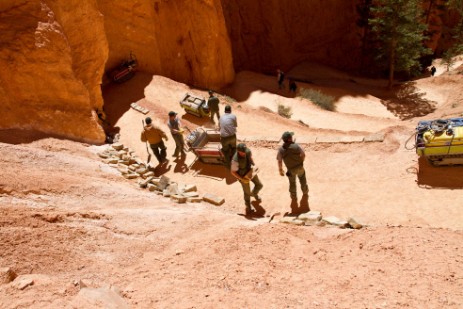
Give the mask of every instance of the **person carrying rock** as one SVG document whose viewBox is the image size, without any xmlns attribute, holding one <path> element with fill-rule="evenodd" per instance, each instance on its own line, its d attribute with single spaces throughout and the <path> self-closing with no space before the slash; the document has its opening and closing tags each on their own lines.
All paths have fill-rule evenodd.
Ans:
<svg viewBox="0 0 463 309">
<path fill-rule="evenodd" d="M 241 184 L 243 189 L 245 205 L 246 207 L 245 212 L 246 216 L 252 215 L 253 211 L 254 212 L 251 206 L 251 196 L 255 198 L 258 202 L 262 201 L 258 194 L 263 187 L 263 186 L 256 173 L 258 168 L 252 166 L 255 165 L 252 157 L 252 153 L 250 149 L 246 147 L 245 143 L 241 143 L 237 145 L 237 150 L 232 159 L 231 164 L 231 174 L 238 179 Z M 254 186 L 251 192 L 250 182 L 254 182 Z"/>
<path fill-rule="evenodd" d="M 220 103 L 219 99 L 215 96 L 214 97 L 214 92 L 211 90 L 209 90 L 209 94 L 210 96 L 208 100 L 208 104 L 210 111 L 210 118 L 213 124 L 214 122 L 214 115 L 218 116 L 217 117 L 217 121 L 219 122 L 220 120 L 219 103 Z"/>
<path fill-rule="evenodd" d="M 304 166 L 305 153 L 303 149 L 297 144 L 293 140 L 293 132 L 284 132 L 282 136 L 283 144 L 279 149 L 277 155 L 278 166 L 280 175 L 282 176 L 286 175 L 289 180 L 289 188 L 290 196 L 293 201 L 297 201 L 297 193 L 296 176 L 298 177 L 301 187 L 303 195 L 308 195 L 309 190 L 306 177 Z M 287 173 L 284 173 L 282 163 L 283 161 L 287 169 Z"/>
<path fill-rule="evenodd" d="M 223 153 L 225 162 L 225 166 L 229 169 L 231 164 L 231 157 L 235 154 L 236 148 L 236 141 L 237 143 L 236 137 L 237 119 L 235 115 L 231 113 L 231 105 L 226 105 L 224 110 L 225 114 L 219 119 L 219 124 L 220 138 L 222 147 L 221 152 Z"/>
<path fill-rule="evenodd" d="M 166 147 L 162 139 L 168 140 L 168 138 L 164 131 L 158 127 L 152 124 L 152 120 L 149 116 L 145 120 L 146 126 L 145 124 L 144 129 L 141 133 L 141 141 L 149 143 L 152 150 L 157 159 L 160 164 L 167 162 L 166 155 L 167 157 L 166 151 Z"/>
<path fill-rule="evenodd" d="M 173 157 L 178 157 L 179 154 L 181 154 L 183 158 L 186 154 L 184 150 L 184 142 L 183 131 L 181 128 L 181 123 L 178 117 L 177 118 L 177 113 L 173 111 L 168 112 L 169 119 L 167 123 L 167 124 L 169 128 L 176 145 L 175 151 L 174 152 Z"/>
</svg>

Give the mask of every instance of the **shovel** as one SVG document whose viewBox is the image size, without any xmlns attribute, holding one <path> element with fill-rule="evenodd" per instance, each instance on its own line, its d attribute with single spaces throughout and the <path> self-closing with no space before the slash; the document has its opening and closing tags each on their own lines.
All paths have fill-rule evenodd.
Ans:
<svg viewBox="0 0 463 309">
<path fill-rule="evenodd" d="M 149 163 L 151 158 L 151 154 L 148 147 L 148 142 L 146 138 L 145 131 L 143 132 L 145 133 L 143 133 L 145 137 L 146 143 L 146 149 L 148 154 L 147 163 L 147 164 Z M 143 129 L 145 129 L 145 123 L 143 119 L 142 120 Z"/>
</svg>

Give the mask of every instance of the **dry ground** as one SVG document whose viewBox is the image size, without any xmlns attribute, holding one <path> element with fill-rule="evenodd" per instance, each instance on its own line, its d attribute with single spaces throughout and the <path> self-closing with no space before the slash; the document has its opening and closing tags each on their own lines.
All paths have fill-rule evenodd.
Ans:
<svg viewBox="0 0 463 309">
<path fill-rule="evenodd" d="M 243 218 L 242 188 L 222 167 L 201 164 L 189 153 L 185 161 L 171 161 L 164 173 L 176 182 L 196 184 L 200 193 L 214 193 L 225 197 L 226 203 L 219 207 L 205 203 L 180 205 L 138 188 L 135 182 L 124 179 L 95 155 L 106 146 L 94 146 L 18 131 L 3 131 L 0 135 L 0 267 L 10 267 L 20 276 L 12 283 L 0 285 L 0 308 L 228 308 L 461 308 L 463 304 L 463 220 L 462 209 L 463 167 L 432 167 L 404 147 L 419 119 L 460 116 L 463 109 L 461 73 L 457 70 L 447 74 L 438 66 L 438 76 L 423 78 L 395 89 L 399 99 L 384 89 L 381 82 L 356 78 L 312 64 L 303 64 L 288 74 L 300 79 L 299 87 L 318 89 L 337 98 L 337 112 L 328 112 L 277 88 L 275 77 L 246 72 L 239 73 L 234 84 L 219 91 L 222 104 L 230 103 L 238 119 L 238 138 L 251 146 L 264 186 L 260 207 L 264 214 L 261 218 Z M 123 142 L 146 160 L 146 147 L 139 140 L 143 115 L 129 108 L 130 103 L 137 102 L 151 111 L 148 115 L 165 127 L 168 110 L 178 111 L 184 124 L 191 128 L 201 125 L 213 127 L 207 120 L 184 114 L 178 103 L 185 91 L 206 96 L 206 91 L 194 89 L 166 78 L 139 73 L 126 84 L 108 86 L 104 93 L 108 120 L 117 126 Z M 354 217 L 368 226 L 360 230 L 344 230 L 327 227 L 295 227 L 269 221 L 270 215 L 290 210 L 287 179 L 279 176 L 275 159 L 279 136 L 286 130 L 293 130 L 307 153 L 306 168 L 310 187 L 309 208 L 342 218 Z M 351 140 L 379 132 L 386 136 L 383 142 L 361 143 L 305 143 L 315 137 L 328 140 Z M 112 287 L 121 298 L 103 291 L 93 298 L 78 292 L 83 285 L 93 288 Z M 275 113 L 278 103 L 292 107 L 293 117 L 286 120 Z M 20 290 L 15 283 L 32 278 L 35 284 Z M 173 153 L 172 137 L 168 142 L 168 156 Z"/>
</svg>

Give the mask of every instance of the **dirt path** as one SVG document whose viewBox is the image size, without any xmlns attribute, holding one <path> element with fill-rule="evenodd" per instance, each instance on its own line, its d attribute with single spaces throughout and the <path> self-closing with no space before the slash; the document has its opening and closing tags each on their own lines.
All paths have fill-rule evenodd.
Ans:
<svg viewBox="0 0 463 309">
<path fill-rule="evenodd" d="M 331 88 L 324 84 L 323 89 L 339 96 L 339 110 L 335 113 L 321 111 L 312 104 L 277 94 L 274 78 L 245 72 L 238 75 L 236 83 L 221 92 L 237 100 L 228 99 L 239 122 L 238 137 L 251 147 L 264 185 L 261 207 L 266 211 L 262 218 L 250 220 L 238 215 L 243 212 L 242 189 L 223 167 L 200 164 L 190 153 L 184 162 L 171 161 L 165 175 L 178 182 L 196 184 L 200 193 L 210 192 L 225 197 L 226 203 L 219 207 L 208 204 L 174 204 L 168 199 L 138 188 L 136 182 L 124 179 L 95 154 L 103 148 L 22 132 L 0 135 L 0 249 L 0 270 L 9 266 L 19 276 L 14 282 L 0 285 L 0 308 L 192 308 L 347 308 L 359 306 L 369 308 L 461 308 L 463 301 L 461 286 L 463 278 L 463 223 L 461 190 L 463 186 L 463 167 L 434 168 L 418 160 L 414 152 L 404 149 L 405 142 L 413 131 L 416 121 L 400 121 L 375 95 L 364 93 L 367 84 L 353 83 L 351 96 L 343 81 L 334 81 Z M 356 137 L 377 132 L 385 134 L 384 142 L 362 143 L 314 143 L 302 144 L 307 154 L 306 168 L 310 189 L 309 208 L 342 218 L 354 217 L 369 226 L 360 230 L 345 230 L 327 227 L 298 227 L 278 223 L 278 217 L 269 225 L 270 214 L 290 210 L 287 178 L 278 175 L 275 157 L 279 136 L 286 130 L 294 131 L 300 141 L 312 136 L 331 137 Z M 168 110 L 176 110 L 190 128 L 200 125 L 213 126 L 205 120 L 183 115 L 177 102 L 186 91 L 207 94 L 159 76 L 149 77 L 139 74 L 136 78 L 105 93 L 110 119 L 119 127 L 122 142 L 146 160 L 146 147 L 138 140 L 144 116 L 128 107 L 133 100 L 150 109 L 150 116 L 164 126 Z M 443 76 L 417 81 L 417 87 L 439 102 L 435 113 L 453 113 L 463 106 L 458 93 L 449 92 L 451 80 L 455 89 L 457 77 Z M 294 117 L 288 120 L 262 108 L 274 109 L 278 102 L 293 106 Z M 33 279 L 33 284 L 21 290 L 16 284 Z M 174 147 L 172 137 L 167 143 L 169 157 Z M 92 291 L 96 298 L 85 296 L 84 291 Z M 221 96 L 223 109 L 226 98 Z"/>
</svg>

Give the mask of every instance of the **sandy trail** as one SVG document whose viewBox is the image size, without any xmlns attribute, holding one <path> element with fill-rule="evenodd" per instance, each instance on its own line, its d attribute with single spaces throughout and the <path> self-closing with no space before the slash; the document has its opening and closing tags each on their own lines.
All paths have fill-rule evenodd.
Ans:
<svg viewBox="0 0 463 309">
<path fill-rule="evenodd" d="M 337 97 L 337 112 L 327 112 L 278 90 L 274 77 L 245 72 L 238 74 L 236 83 L 220 91 L 221 105 L 231 104 L 239 122 L 238 138 L 247 142 L 253 152 L 264 185 L 261 207 L 266 211 L 262 218 L 246 219 L 238 214 L 243 212 L 242 188 L 223 167 L 201 164 L 190 153 L 184 162 L 171 161 L 165 175 L 180 183 L 195 183 L 201 193 L 211 192 L 224 197 L 227 202 L 219 207 L 206 203 L 181 205 L 137 187 L 136 182 L 124 179 L 95 154 L 105 146 L 92 146 L 24 132 L 2 132 L 0 147 L 0 267 L 12 267 L 20 278 L 8 284 L 0 284 L 0 308 L 110 308 L 117 299 L 131 308 L 283 308 L 344 308 L 361 306 L 368 308 L 461 308 L 463 301 L 461 289 L 463 253 L 462 210 L 463 167 L 432 167 L 418 159 L 413 150 L 405 150 L 405 142 L 413 132 L 417 119 L 401 121 L 381 98 L 384 91 L 376 83 L 358 79 L 320 67 L 312 68 L 319 80 L 307 74 L 311 82 L 299 85 L 324 91 Z M 192 128 L 201 125 L 213 127 L 207 120 L 185 115 L 177 104 L 185 92 L 207 93 L 162 77 L 138 74 L 130 82 L 105 89 L 108 117 L 119 129 L 122 142 L 146 160 L 146 147 L 139 140 L 143 115 L 128 107 L 132 101 L 150 109 L 149 116 L 166 129 L 167 112 L 171 110 L 178 111 L 184 124 Z M 343 218 L 354 217 L 369 226 L 361 230 L 344 230 L 327 227 L 297 227 L 278 223 L 279 216 L 269 225 L 270 214 L 290 210 L 287 178 L 279 176 L 275 158 L 281 133 L 287 130 L 295 131 L 297 140 L 306 141 L 315 136 L 327 138 L 353 138 L 379 132 L 385 135 L 384 142 L 362 143 L 301 143 L 307 154 L 306 168 L 310 190 L 309 209 Z M 416 87 L 437 103 L 433 115 L 457 115 L 462 108 L 460 75 L 443 75 L 416 80 Z M 118 298 L 104 294 L 95 301 L 83 296 L 80 282 L 91 288 L 113 287 Z M 286 120 L 273 112 L 263 111 L 262 106 L 274 111 L 278 103 L 293 107 L 294 117 Z M 20 279 L 34 279 L 34 284 L 21 290 L 14 285 Z M 167 143 L 169 157 L 175 148 L 171 137 Z"/>
</svg>

